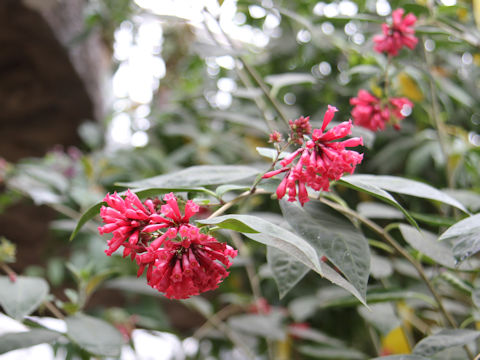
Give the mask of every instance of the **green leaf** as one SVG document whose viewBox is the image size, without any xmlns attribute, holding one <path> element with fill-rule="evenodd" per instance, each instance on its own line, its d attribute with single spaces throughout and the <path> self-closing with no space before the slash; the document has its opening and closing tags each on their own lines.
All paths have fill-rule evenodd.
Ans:
<svg viewBox="0 0 480 360">
<path fill-rule="evenodd" d="M 122 335 L 110 324 L 102 320 L 83 314 L 76 314 L 65 319 L 67 326 L 67 334 L 70 339 L 76 343 L 83 349 L 95 355 L 114 357 L 119 357 L 123 343 Z"/>
<path fill-rule="evenodd" d="M 460 262 L 480 251 L 480 214 L 476 214 L 460 221 L 449 228 L 439 238 L 440 241 L 449 241 L 454 244 L 453 251 L 453 255 L 458 262 Z"/>
<path fill-rule="evenodd" d="M 249 190 L 250 188 L 250 186 L 230 184 L 226 184 L 228 185 L 221 185 L 216 188 L 215 192 L 218 197 L 222 197 L 225 193 L 236 190 Z"/>
<path fill-rule="evenodd" d="M 279 292 L 280 300 L 309 272 L 309 268 L 302 263 L 296 260 L 288 254 L 276 248 L 268 246 L 267 249 L 267 261 L 272 271 Z"/>
<path fill-rule="evenodd" d="M 383 175 L 384 176 L 370 175 L 351 175 L 343 178 L 343 182 L 366 184 L 379 188 L 385 191 L 390 191 L 402 194 L 438 201 L 455 207 L 467 213 L 469 213 L 462 204 L 455 199 L 431 186 L 424 183 L 409 179 L 399 177 Z"/>
<path fill-rule="evenodd" d="M 100 202 L 92 206 L 85 212 L 82 215 L 78 221 L 77 225 L 76 225 L 74 230 L 71 235 L 69 240 L 72 241 L 81 229 L 85 224 L 86 223 L 97 215 L 98 215 L 102 206 L 107 204 L 104 202 Z"/>
<path fill-rule="evenodd" d="M 229 121 L 238 124 L 243 125 L 249 128 L 253 128 L 257 129 L 266 134 L 269 134 L 269 130 L 262 118 L 254 117 L 245 114 L 240 112 L 224 111 L 216 110 L 218 111 L 211 111 L 205 114 L 208 117 L 213 118 L 217 118 Z"/>
<path fill-rule="evenodd" d="M 403 237 L 409 245 L 421 253 L 426 255 L 440 265 L 444 266 L 451 269 L 458 269 L 468 271 L 476 270 L 478 264 L 472 264 L 464 263 L 459 266 L 456 263 L 451 249 L 446 246 L 445 243 L 438 241 L 434 235 L 425 231 L 420 232 L 415 228 L 404 224 L 400 224 L 399 227 Z"/>
<path fill-rule="evenodd" d="M 26 316 L 30 314 L 38 308 L 47 297 L 49 290 L 48 284 L 43 278 L 18 276 L 15 282 L 13 282 L 6 276 L 0 276 L 0 304 L 8 315 L 17 320 L 21 320 Z"/>
<path fill-rule="evenodd" d="M 275 247 L 288 253 L 307 266 L 320 274 L 322 274 L 318 257 L 313 247 L 304 240 L 291 232 L 265 220 L 255 216 L 247 215 L 226 215 L 215 218 L 197 221 L 198 223 L 213 225 L 223 228 L 237 231 L 254 240 L 269 246 Z"/>
<path fill-rule="evenodd" d="M 273 161 L 277 156 L 278 152 L 276 149 L 263 147 L 256 147 L 256 151 L 262 156 L 270 159 Z M 279 160 L 290 154 L 289 152 L 286 152 L 282 151 L 278 158 Z"/>
<path fill-rule="evenodd" d="M 259 336 L 273 340 L 284 340 L 286 336 L 286 332 L 281 323 L 283 316 L 277 312 L 275 312 L 268 314 L 251 314 L 232 316 L 228 319 L 228 324 L 231 328 L 245 333 L 251 335 Z"/>
<path fill-rule="evenodd" d="M 438 85 L 440 89 L 441 89 L 450 96 L 467 107 L 472 107 L 475 102 L 473 98 L 467 92 L 450 80 L 445 77 L 436 76 L 434 78 Z"/>
<path fill-rule="evenodd" d="M 138 181 L 126 183 L 121 183 L 118 185 L 130 188 L 172 188 L 176 187 L 185 188 L 212 185 L 216 185 L 235 182 L 240 180 L 244 180 L 258 175 L 259 171 L 255 168 L 247 166 L 237 165 L 202 165 L 198 166 L 193 166 L 176 172 L 145 179 Z"/>
<path fill-rule="evenodd" d="M 371 309 L 368 309 L 362 306 L 358 307 L 358 311 L 361 316 L 369 323 L 373 325 L 384 337 L 393 330 L 401 325 L 400 320 L 396 314 L 394 306 L 392 303 L 378 303 L 376 304 L 370 304 Z"/>
<path fill-rule="evenodd" d="M 0 354 L 3 354 L 13 350 L 29 347 L 45 343 L 50 343 L 58 339 L 62 334 L 58 332 L 45 329 L 32 329 L 32 330 L 25 332 L 7 333 L 0 336 Z"/>
<path fill-rule="evenodd" d="M 360 178 L 350 176 L 346 176 L 337 181 L 339 183 L 356 190 L 364 192 L 377 198 L 395 207 L 401 211 L 405 216 L 408 221 L 414 226 L 418 227 L 413 217 L 409 213 L 409 212 L 400 205 L 391 194 L 383 190 L 379 187 L 372 184 Z"/>
<path fill-rule="evenodd" d="M 361 215 L 368 218 L 389 219 L 404 219 L 404 214 L 400 211 L 390 206 L 381 203 L 373 202 L 360 202 L 357 207 L 357 212 Z"/>
<path fill-rule="evenodd" d="M 337 348 L 321 346 L 306 345 L 302 345 L 298 347 L 298 351 L 303 354 L 317 359 L 353 360 L 361 360 L 366 359 L 367 356 L 358 350 L 345 348 Z"/>
<path fill-rule="evenodd" d="M 280 206 L 285 219 L 295 231 L 311 245 L 313 246 L 319 255 L 325 255 L 331 263 L 336 266 L 365 299 L 367 283 L 370 270 L 370 253 L 367 239 L 363 235 L 352 223 L 342 216 L 336 216 L 329 212 L 325 206 L 313 201 L 308 202 L 303 209 L 299 204 L 281 200 Z"/>
<path fill-rule="evenodd" d="M 315 83 L 316 79 L 309 73 L 294 73 L 290 72 L 288 73 L 269 75 L 265 77 L 265 81 L 273 86 L 271 92 L 274 97 L 282 87 L 299 84 L 308 83 Z"/>
<path fill-rule="evenodd" d="M 349 76 L 356 74 L 367 75 L 371 75 L 378 74 L 380 70 L 381 72 L 380 67 L 372 65 L 363 64 L 352 67 L 346 72 L 346 74 L 351 75 Z"/>
<path fill-rule="evenodd" d="M 367 294 L 366 302 L 371 305 L 371 304 L 395 301 L 408 300 L 412 299 L 417 300 L 421 300 L 430 305 L 436 306 L 434 299 L 422 293 L 403 289 L 402 290 L 396 289 L 384 289 L 377 291 L 373 291 Z M 345 296 L 345 294 L 338 294 L 326 299 L 320 299 L 318 306 L 319 308 L 342 307 L 349 307 L 359 305 L 358 300 L 349 295 Z"/>
<path fill-rule="evenodd" d="M 427 337 L 421 340 L 414 348 L 412 353 L 418 355 L 429 357 L 441 351 L 451 347 L 465 345 L 470 343 L 480 336 L 480 331 L 469 330 L 465 329 L 443 329 L 439 333 Z"/>
</svg>

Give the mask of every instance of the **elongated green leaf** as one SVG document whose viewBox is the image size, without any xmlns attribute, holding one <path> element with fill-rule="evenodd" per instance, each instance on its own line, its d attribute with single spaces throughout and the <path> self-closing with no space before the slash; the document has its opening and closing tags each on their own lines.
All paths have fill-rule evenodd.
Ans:
<svg viewBox="0 0 480 360">
<path fill-rule="evenodd" d="M 122 335 L 110 324 L 102 320 L 83 314 L 76 314 L 65 319 L 67 326 L 67 333 L 68 337 L 82 348 L 90 353 L 97 355 L 113 357 L 119 357 L 123 343 Z"/>
<path fill-rule="evenodd" d="M 423 198 L 438 201 L 455 207 L 465 212 L 469 213 L 462 204 L 455 199 L 431 186 L 414 180 L 393 176 L 361 175 L 351 175 L 343 178 L 343 181 L 355 184 L 357 183 L 370 185 L 386 191 L 390 191 L 402 194 Z"/>
<path fill-rule="evenodd" d="M 451 347 L 464 345 L 468 344 L 476 339 L 480 336 L 480 331 L 469 330 L 465 329 L 443 329 L 439 333 L 427 337 L 421 340 L 413 349 L 413 354 L 429 357 L 443 350 Z"/>
<path fill-rule="evenodd" d="M 298 347 L 299 352 L 305 355 L 310 356 L 316 359 L 320 359 L 353 360 L 362 360 L 367 358 L 367 356 L 358 350 L 345 348 L 337 348 L 322 346 L 302 345 Z"/>
<path fill-rule="evenodd" d="M 436 304 L 434 299 L 422 293 L 408 290 L 390 289 L 386 289 L 381 291 L 377 291 L 367 294 L 366 302 L 369 304 L 373 304 L 386 302 L 406 300 L 410 299 L 421 300 L 430 305 L 435 306 Z M 340 307 L 349 307 L 359 305 L 358 300 L 351 296 L 338 294 L 338 296 L 323 300 L 319 302 L 319 308 Z"/>
<path fill-rule="evenodd" d="M 6 276 L 0 276 L 0 304 L 8 315 L 17 320 L 21 320 L 28 315 L 37 309 L 47 297 L 49 290 L 48 284 L 43 278 L 18 276 L 15 282 L 13 282 Z"/>
<path fill-rule="evenodd" d="M 25 332 L 8 333 L 0 336 L 0 355 L 10 351 L 18 349 L 25 348 L 45 343 L 50 343 L 54 341 L 59 338 L 62 334 L 58 332 L 50 330 L 44 329 L 32 329 L 32 330 Z"/>
<path fill-rule="evenodd" d="M 309 268 L 288 254 L 276 248 L 268 246 L 267 249 L 267 261 L 272 271 L 274 279 L 275 279 L 281 300 L 308 272 Z"/>
<path fill-rule="evenodd" d="M 450 269 L 471 270 L 476 270 L 478 264 L 463 263 L 459 265 L 455 262 L 452 250 L 444 243 L 438 241 L 434 235 L 425 231 L 421 232 L 415 228 L 402 223 L 399 227 L 403 237 L 410 246 L 429 257 L 437 263 Z"/>
<path fill-rule="evenodd" d="M 222 111 L 218 110 L 216 111 L 210 111 L 205 115 L 211 118 L 217 118 L 225 120 L 251 128 L 257 129 L 266 134 L 268 134 L 269 130 L 262 118 L 254 117 L 247 115 L 243 113 L 228 111 Z"/>
<path fill-rule="evenodd" d="M 200 223 L 205 224 L 215 225 L 219 227 L 237 231 L 254 240 L 269 246 L 275 247 L 288 253 L 307 266 L 320 274 L 322 274 L 318 257 L 314 248 L 303 239 L 291 232 L 261 218 L 249 215 L 226 215 L 215 218 L 197 221 Z"/>
<path fill-rule="evenodd" d="M 226 184 L 228 185 L 222 185 L 217 187 L 215 191 L 216 195 L 219 197 L 221 197 L 226 193 L 230 191 L 239 190 L 246 190 L 250 189 L 250 186 L 240 185 L 232 185 Z"/>
<path fill-rule="evenodd" d="M 306 83 L 315 83 L 316 79 L 309 73 L 293 73 L 289 72 L 289 73 L 270 75 L 265 78 L 265 81 L 270 84 L 273 88 L 277 90 L 283 87 L 291 85 Z"/>
<path fill-rule="evenodd" d="M 439 240 L 444 241 L 449 241 L 454 244 L 453 251 L 453 255 L 456 260 L 460 262 L 480 251 L 480 214 L 476 214 L 460 221 L 449 228 L 441 235 Z"/>
<path fill-rule="evenodd" d="M 362 178 L 358 178 L 350 176 L 346 176 L 341 179 L 337 182 L 339 183 L 356 190 L 364 192 L 377 198 L 395 207 L 401 211 L 405 216 L 408 221 L 414 226 L 418 227 L 413 217 L 409 213 L 406 209 L 405 209 L 395 200 L 391 194 L 384 190 L 379 187 L 369 183 L 368 181 L 364 181 Z"/>
<path fill-rule="evenodd" d="M 121 183 L 118 185 L 130 188 L 172 188 L 177 187 L 184 188 L 231 183 L 256 176 L 259 172 L 256 168 L 239 165 L 201 165 L 199 166 L 193 166 L 176 172 L 149 178 L 138 181 L 126 183 Z"/>
<path fill-rule="evenodd" d="M 86 223 L 97 215 L 99 214 L 101 207 L 106 204 L 104 202 L 100 202 L 92 206 L 84 213 L 83 213 L 70 237 L 70 241 L 72 241 L 81 229 L 85 224 Z"/>
<path fill-rule="evenodd" d="M 270 148 L 260 147 L 256 147 L 256 149 L 259 154 L 260 155 L 269 158 L 269 159 L 274 160 L 277 156 L 278 152 L 276 149 Z M 278 158 L 278 159 L 282 159 L 286 156 L 290 154 L 289 152 L 281 152 L 281 153 Z"/>
<path fill-rule="evenodd" d="M 293 203 L 286 201 L 280 201 L 281 209 L 285 219 L 295 231 L 311 245 L 314 247 L 319 255 L 325 255 L 345 276 L 365 299 L 370 266 L 370 253 L 367 239 L 363 235 L 360 230 L 354 227 L 352 223 L 342 216 L 336 216 L 329 212 L 326 207 L 317 202 L 311 201 L 302 208 L 297 203 Z"/>
<path fill-rule="evenodd" d="M 363 216 L 368 218 L 389 219 L 404 219 L 404 214 L 400 211 L 390 206 L 381 203 L 373 202 L 363 202 L 358 204 L 357 211 Z"/>
</svg>

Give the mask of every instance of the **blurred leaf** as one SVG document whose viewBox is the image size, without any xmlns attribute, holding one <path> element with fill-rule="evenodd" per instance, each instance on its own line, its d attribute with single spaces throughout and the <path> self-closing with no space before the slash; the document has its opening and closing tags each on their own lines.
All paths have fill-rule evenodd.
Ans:
<svg viewBox="0 0 480 360">
<path fill-rule="evenodd" d="M 403 237 L 409 245 L 421 253 L 426 255 L 440 265 L 444 266 L 451 269 L 469 270 L 471 271 L 475 270 L 478 265 L 465 263 L 459 265 L 455 262 L 452 250 L 447 247 L 445 243 L 438 241 L 434 235 L 425 231 L 421 232 L 415 228 L 404 224 L 400 224 L 399 227 Z"/>
<path fill-rule="evenodd" d="M 478 30 L 479 29 L 480 31 L 480 0 L 473 0 L 473 13 L 475 21 Z"/>
<path fill-rule="evenodd" d="M 413 180 L 400 177 L 383 175 L 375 176 L 377 175 L 349 175 L 348 177 L 344 177 L 343 180 L 352 183 L 370 184 L 384 190 L 417 197 L 438 201 L 455 207 L 465 212 L 468 212 L 463 205 L 453 198 L 437 189 L 427 184 Z"/>
<path fill-rule="evenodd" d="M 58 332 L 40 328 L 38 329 L 32 329 L 25 332 L 7 333 L 0 336 L 0 354 L 3 354 L 13 350 L 30 347 L 36 345 L 46 343 L 50 343 L 58 339 L 62 334 Z"/>
<path fill-rule="evenodd" d="M 194 296 L 187 299 L 185 299 L 181 300 L 182 303 L 187 306 L 191 308 L 201 314 L 207 319 L 213 315 L 213 307 L 211 303 L 212 302 L 210 302 L 204 298 L 199 296 Z"/>
<path fill-rule="evenodd" d="M 240 185 L 221 185 L 216 188 L 215 192 L 218 197 L 222 197 L 225 193 L 236 190 L 243 190 L 245 191 L 250 189 L 250 186 Z"/>
<path fill-rule="evenodd" d="M 392 207 L 381 203 L 371 202 L 362 202 L 357 205 L 357 212 L 363 216 L 368 218 L 389 219 L 403 219 L 404 217 L 403 213 Z"/>
<path fill-rule="evenodd" d="M 370 267 L 370 255 L 368 242 L 359 229 L 355 228 L 352 223 L 345 218 L 340 216 L 335 216 L 328 212 L 326 207 L 312 201 L 308 202 L 303 209 L 298 204 L 282 200 L 280 206 L 285 219 L 298 234 L 312 245 L 320 256 L 325 255 L 344 275 L 358 291 L 364 300 L 366 293 L 366 289 Z"/>
<path fill-rule="evenodd" d="M 456 346 L 466 345 L 472 342 L 480 336 L 480 331 L 469 330 L 465 329 L 442 329 L 439 333 L 426 337 L 416 344 L 413 350 L 413 354 L 429 357 L 445 349 Z"/>
<path fill-rule="evenodd" d="M 65 319 L 67 326 L 67 333 L 68 337 L 82 348 L 92 354 L 102 356 L 117 357 L 120 355 L 123 342 L 122 336 L 118 330 L 108 323 L 100 319 L 83 314 L 76 314 Z"/>
<path fill-rule="evenodd" d="M 14 283 L 6 276 L 0 276 L 0 304 L 8 315 L 17 320 L 21 320 L 26 316 L 30 314 L 38 308 L 47 297 L 49 290 L 48 283 L 42 278 L 19 276 L 16 279 Z"/>
<path fill-rule="evenodd" d="M 265 77 L 265 81 L 271 85 L 272 85 L 272 93 L 275 94 L 283 87 L 297 84 L 308 83 L 315 83 L 316 79 L 309 73 L 297 73 L 289 72 L 291 73 L 277 74 L 273 75 L 269 75 Z"/>
<path fill-rule="evenodd" d="M 219 185 L 247 179 L 256 176 L 259 172 L 256 168 L 239 165 L 199 165 L 180 170 L 180 171 L 128 183 L 121 183 L 117 185 L 132 188 L 172 188 L 177 187 L 184 188 L 211 185 Z"/>
<path fill-rule="evenodd" d="M 363 64 L 352 67 L 345 73 L 351 76 L 355 74 L 368 75 L 373 75 L 378 74 L 380 70 L 378 66 Z"/>
<path fill-rule="evenodd" d="M 346 176 L 337 181 L 341 184 L 354 189 L 358 191 L 362 191 L 398 208 L 405 216 L 408 221 L 413 225 L 418 227 L 415 221 L 408 211 L 401 206 L 390 193 L 387 192 L 375 185 L 370 183 L 368 180 L 361 178 L 349 176 Z"/>
<path fill-rule="evenodd" d="M 309 272 L 309 268 L 286 253 L 273 247 L 267 246 L 267 262 L 271 269 L 278 288 L 280 300 Z"/>
<path fill-rule="evenodd" d="M 475 102 L 474 100 L 467 92 L 450 80 L 444 77 L 437 76 L 433 78 L 436 80 L 438 87 L 450 96 L 464 105 L 468 107 L 472 107 Z"/>
<path fill-rule="evenodd" d="M 337 347 L 344 347 L 345 343 L 341 340 L 327 335 L 322 332 L 312 328 L 305 328 L 297 326 L 293 326 L 293 323 L 288 329 L 289 334 L 294 337 L 315 342 L 317 343 L 326 344 Z M 365 307 L 361 307 L 366 311 L 370 311 Z"/>
<path fill-rule="evenodd" d="M 456 260 L 460 262 L 480 251 L 480 213 L 466 218 L 453 225 L 442 234 L 439 239 L 441 241 L 449 241 L 454 243 L 453 254 Z"/>
<path fill-rule="evenodd" d="M 217 118 L 225 120 L 241 125 L 259 130 L 265 134 L 269 134 L 269 130 L 265 123 L 265 122 L 262 118 L 254 117 L 241 113 L 234 112 L 228 111 L 223 111 L 217 110 L 219 111 L 212 111 L 207 113 L 206 116 L 213 118 Z"/>
<path fill-rule="evenodd" d="M 379 256 L 374 254 L 371 254 L 371 258 L 370 271 L 371 276 L 377 279 L 387 278 L 392 275 L 393 271 L 393 266 L 390 260 L 384 257 Z"/>
<path fill-rule="evenodd" d="M 397 77 L 399 84 L 400 90 L 400 95 L 407 97 L 413 101 L 418 102 L 423 101 L 424 97 L 422 92 L 415 81 L 405 72 L 400 72 Z"/>
<path fill-rule="evenodd" d="M 105 283 L 105 288 L 116 289 L 123 291 L 127 291 L 143 295 L 156 296 L 160 294 L 158 291 L 147 285 L 143 278 L 138 278 L 134 276 L 125 276 L 110 280 Z"/>
<path fill-rule="evenodd" d="M 337 348 L 320 346 L 306 345 L 302 345 L 298 347 L 298 351 L 303 354 L 312 357 L 316 359 L 320 359 L 343 360 L 341 359 L 350 360 L 355 360 L 359 359 L 361 360 L 366 359 L 367 356 L 358 350 L 345 348 Z"/>
<path fill-rule="evenodd" d="M 232 316 L 228 319 L 227 323 L 231 328 L 245 333 L 251 335 L 259 336 L 273 340 L 283 340 L 287 334 L 284 327 L 281 323 L 283 316 L 277 312 L 274 312 L 269 314 L 251 314 Z"/>
<path fill-rule="evenodd" d="M 369 323 L 373 325 L 382 335 L 386 335 L 396 328 L 400 326 L 400 321 L 397 315 L 396 316 L 394 305 L 391 303 L 379 303 L 370 305 L 371 310 L 361 306 L 358 309 L 359 314 Z"/>
<path fill-rule="evenodd" d="M 442 191 L 446 193 L 460 202 L 469 209 L 473 212 L 478 212 L 480 209 L 480 195 L 476 192 L 468 190 L 462 189 L 442 189 Z"/>
</svg>

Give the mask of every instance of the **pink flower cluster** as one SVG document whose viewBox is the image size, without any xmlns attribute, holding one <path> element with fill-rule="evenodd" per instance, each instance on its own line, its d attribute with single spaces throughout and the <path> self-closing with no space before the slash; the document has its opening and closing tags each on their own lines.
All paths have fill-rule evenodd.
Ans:
<svg viewBox="0 0 480 360">
<path fill-rule="evenodd" d="M 388 103 L 384 103 L 378 98 L 374 96 L 364 89 L 358 91 L 358 96 L 350 99 L 350 104 L 354 106 L 351 114 L 354 120 L 355 125 L 361 126 L 369 129 L 373 131 L 384 130 L 387 123 L 392 123 L 395 128 L 399 129 L 398 121 L 402 120 L 406 116 L 402 113 L 402 109 L 406 106 L 413 108 L 413 103 L 406 98 L 392 98 L 388 99 Z"/>
<path fill-rule="evenodd" d="M 345 148 L 363 145 L 363 138 L 352 138 L 341 141 L 337 141 L 351 134 L 352 120 L 342 123 L 325 132 L 327 126 L 333 118 L 337 109 L 329 105 L 324 117 L 321 129 L 314 129 L 311 138 L 306 142 L 305 146 L 298 149 L 286 157 L 280 163 L 282 168 L 265 173 L 262 178 L 269 178 L 281 173 L 286 173 L 276 191 L 278 199 L 283 198 L 288 192 L 288 201 L 294 202 L 297 198 L 302 205 L 309 200 L 306 185 L 317 191 L 329 191 L 329 180 L 338 180 L 346 172 L 353 173 L 357 164 L 363 160 L 363 154 Z"/>
<path fill-rule="evenodd" d="M 99 228 L 100 234 L 113 233 L 113 237 L 108 242 L 108 249 L 104 251 L 109 256 L 123 245 L 123 257 L 129 256 L 139 264 L 138 277 L 147 266 L 147 281 L 150 286 L 165 294 L 167 298 L 182 299 L 210 290 L 216 289 L 221 281 L 230 274 L 223 267 L 229 268 L 232 264 L 229 258 L 234 258 L 238 252 L 225 243 L 221 243 L 215 238 L 201 232 L 199 228 L 189 223 L 190 218 L 199 211 L 199 206 L 190 200 L 186 202 L 183 216 L 180 210 L 177 199 L 172 193 L 164 195 L 164 204 L 159 200 L 146 199 L 142 204 L 137 195 L 128 190 L 124 199 L 115 193 L 111 195 L 107 194 L 104 200 L 108 206 L 101 207 L 100 214 L 105 224 Z"/>
<path fill-rule="evenodd" d="M 404 13 L 404 10 L 400 8 L 393 11 L 392 14 L 392 25 L 382 24 L 383 35 L 377 35 L 372 39 L 375 43 L 374 50 L 380 53 L 386 52 L 391 56 L 397 56 L 400 49 L 404 46 L 414 50 L 418 40 L 414 35 L 415 31 L 413 27 L 417 19 L 414 15 L 410 13 L 403 17 Z"/>
</svg>

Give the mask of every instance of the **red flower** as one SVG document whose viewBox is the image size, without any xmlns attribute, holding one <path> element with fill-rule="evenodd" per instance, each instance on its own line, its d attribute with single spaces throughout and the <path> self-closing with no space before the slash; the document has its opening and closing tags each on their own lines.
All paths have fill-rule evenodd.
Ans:
<svg viewBox="0 0 480 360">
<path fill-rule="evenodd" d="M 101 234 L 113 232 L 113 238 L 108 242 L 109 248 L 105 251 L 109 256 L 121 246 L 124 246 L 124 256 L 131 255 L 132 261 L 134 258 L 139 266 L 137 276 L 141 275 L 148 265 L 147 280 L 149 285 L 162 292 L 169 298 L 181 299 L 217 288 L 219 283 L 229 274 L 224 267 L 230 267 L 231 263 L 228 257 L 232 258 L 237 255 L 237 251 L 225 244 L 217 241 L 214 237 L 201 233 L 199 228 L 189 223 L 190 218 L 199 211 L 199 206 L 190 200 L 186 202 L 183 216 L 180 210 L 176 197 L 171 193 L 164 195 L 165 204 L 158 211 L 159 200 L 153 201 L 149 199 L 142 203 L 136 195 L 128 190 L 124 199 L 115 193 L 113 195 L 107 194 L 104 200 L 108 206 L 101 207 L 100 214 L 106 224 L 98 229 Z"/>
<path fill-rule="evenodd" d="M 325 132 L 327 126 L 333 118 L 337 109 L 329 105 L 323 121 L 322 128 L 313 130 L 312 139 L 306 142 L 306 147 L 298 149 L 280 162 L 282 168 L 264 174 L 263 178 L 268 178 L 283 172 L 287 173 L 275 192 L 279 200 L 288 193 L 288 201 L 295 201 L 297 197 L 302 205 L 309 200 L 306 185 L 317 191 L 329 191 L 329 180 L 338 180 L 345 172 L 353 173 L 357 164 L 362 161 L 364 155 L 345 148 L 363 145 L 362 138 L 353 138 L 342 141 L 337 141 L 351 133 L 352 121 L 342 123 Z"/>
<path fill-rule="evenodd" d="M 384 130 L 387 123 L 392 122 L 394 127 L 398 129 L 399 128 L 398 121 L 403 119 L 406 116 L 402 114 L 402 109 L 406 106 L 413 107 L 413 103 L 409 100 L 405 98 L 393 98 L 389 99 L 389 104 L 383 105 L 380 99 L 374 96 L 367 91 L 362 89 L 358 93 L 357 98 L 350 98 L 350 104 L 355 106 L 351 112 L 355 125 L 364 127 L 374 131 Z"/>
<path fill-rule="evenodd" d="M 149 249 L 147 253 L 136 257 L 142 271 L 146 264 L 151 264 L 147 273 L 148 284 L 159 291 L 164 292 L 166 297 L 176 299 L 183 299 L 217 288 L 220 282 L 229 274 L 224 267 L 228 268 L 232 264 L 228 257 L 233 258 L 238 252 L 226 244 L 218 242 L 214 237 L 200 233 L 198 227 L 182 225 L 178 233 L 181 238 L 177 241 L 167 241 L 162 248 L 155 250 Z"/>
<path fill-rule="evenodd" d="M 374 50 L 380 53 L 385 52 L 392 56 L 398 55 L 398 51 L 404 46 L 414 50 L 418 40 L 414 35 L 414 29 L 413 27 L 417 19 L 413 14 L 409 13 L 403 19 L 404 10 L 400 8 L 393 11 L 392 14 L 392 23 L 389 27 L 386 23 L 382 24 L 383 35 L 377 35 L 372 39 L 375 43 Z"/>
<path fill-rule="evenodd" d="M 130 251 L 138 247 L 141 232 L 148 232 L 148 226 L 152 221 L 151 216 L 157 214 L 152 200 L 146 200 L 144 204 L 139 200 L 137 195 L 128 190 L 124 199 L 115 193 L 111 195 L 108 193 L 104 199 L 108 206 L 103 206 L 99 211 L 105 225 L 98 228 L 100 234 L 109 233 L 113 233 L 113 237 L 108 242 L 109 248 L 104 252 L 109 256 L 121 246 L 125 245 L 124 256 L 131 254 L 133 259 L 135 253 Z M 148 238 L 148 233 L 143 235 Z"/>
</svg>

